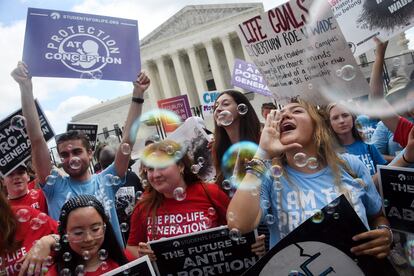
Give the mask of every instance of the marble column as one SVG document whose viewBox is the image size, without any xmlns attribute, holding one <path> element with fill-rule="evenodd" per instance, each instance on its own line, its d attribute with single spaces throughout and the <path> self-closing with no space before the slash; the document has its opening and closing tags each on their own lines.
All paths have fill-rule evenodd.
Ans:
<svg viewBox="0 0 414 276">
<path fill-rule="evenodd" d="M 230 73 L 230 77 L 232 75 L 234 66 L 235 58 L 234 50 L 233 49 L 231 45 L 230 38 L 230 34 L 226 34 L 225 36 L 221 37 L 221 39 L 223 46 L 227 62 Z"/>
<path fill-rule="evenodd" d="M 197 91 L 196 91 L 198 94 L 207 91 L 207 87 L 206 83 L 201 66 L 201 64 L 194 45 L 193 46 L 187 49 L 186 49 L 189 59 L 191 67 L 192 72 L 193 74 L 196 87 Z"/>
<path fill-rule="evenodd" d="M 220 68 L 219 61 L 217 57 L 213 46 L 213 41 L 211 40 L 206 41 L 208 42 L 204 42 L 204 44 L 206 48 L 207 53 L 209 62 L 213 76 L 216 87 L 219 91 L 223 90 L 226 88 L 225 84 Z"/>
<path fill-rule="evenodd" d="M 170 88 L 170 87 L 167 74 L 167 69 L 164 63 L 164 57 L 162 56 L 158 58 L 157 57 L 156 62 L 157 68 L 159 72 L 160 80 L 162 89 L 164 93 L 164 96 L 167 98 L 173 97 L 173 94 Z"/>
</svg>

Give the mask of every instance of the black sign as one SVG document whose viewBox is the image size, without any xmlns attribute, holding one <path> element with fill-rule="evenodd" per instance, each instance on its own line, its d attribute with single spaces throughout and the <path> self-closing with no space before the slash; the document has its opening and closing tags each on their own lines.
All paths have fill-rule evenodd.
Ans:
<svg viewBox="0 0 414 276">
<path fill-rule="evenodd" d="M 84 132 L 89 138 L 92 150 L 95 150 L 96 143 L 97 137 L 98 128 L 98 124 L 91 124 L 73 123 L 68 123 L 67 126 L 67 131 L 74 130 L 76 130 Z"/>
<path fill-rule="evenodd" d="M 357 234 L 368 231 L 352 207 L 343 194 L 331 203 L 325 207 L 318 213 L 304 222 L 290 233 L 278 243 L 263 257 L 243 275 L 249 276 L 266 275 L 298 275 L 302 276 L 319 275 L 394 275 L 398 275 L 393 268 L 387 259 L 379 260 L 371 256 L 355 256 L 349 250 L 362 242 L 353 242 L 352 237 Z"/>
<path fill-rule="evenodd" d="M 166 275 L 170 276 L 177 275 L 240 275 L 247 269 L 256 263 L 258 258 L 251 250 L 251 246 L 255 241 L 255 233 L 252 232 L 242 236 L 235 235 L 231 240 L 227 226 L 222 226 L 195 233 L 149 242 L 150 247 L 154 252 L 157 258 L 155 269 L 156 269 L 159 275 Z"/>
<path fill-rule="evenodd" d="M 414 233 L 414 169 L 388 166 L 378 166 L 379 171 L 380 189 L 384 202 L 384 211 L 389 221 L 392 228 L 403 231 Z"/>
<path fill-rule="evenodd" d="M 146 255 L 142 257 L 115 269 L 109 272 L 101 275 L 104 276 L 122 275 L 139 276 L 154 276 L 156 275 L 154 270 L 148 257 Z"/>
<path fill-rule="evenodd" d="M 22 109 L 19 110 L 11 114 L 0 122 L 0 175 L 4 176 L 12 171 L 22 163 L 31 157 L 31 150 L 30 141 L 28 137 L 27 132 L 24 126 L 24 119 L 18 119 L 22 114 Z M 40 122 L 42 132 L 45 140 L 48 141 L 54 136 L 53 130 L 36 99 L 35 103 Z M 18 123 L 12 125 L 11 121 L 17 119 Z"/>
</svg>

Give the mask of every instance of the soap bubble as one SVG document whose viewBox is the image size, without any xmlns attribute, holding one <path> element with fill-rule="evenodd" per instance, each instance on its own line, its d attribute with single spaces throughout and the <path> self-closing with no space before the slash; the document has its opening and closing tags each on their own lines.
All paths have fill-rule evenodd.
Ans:
<svg viewBox="0 0 414 276">
<path fill-rule="evenodd" d="M 238 104 L 237 109 L 238 113 L 241 115 L 245 115 L 248 111 L 248 106 L 247 108 L 246 104 L 240 103 L 242 104 Z"/>
<path fill-rule="evenodd" d="M 306 166 L 308 161 L 307 156 L 305 153 L 299 152 L 295 154 L 293 158 L 296 166 L 301 168 Z"/>
<path fill-rule="evenodd" d="M 72 157 L 69 162 L 69 165 L 71 169 L 76 170 L 80 169 L 82 165 L 82 162 L 80 158 L 75 156 L 76 157 Z"/>
<path fill-rule="evenodd" d="M 14 130 L 23 130 L 25 128 L 26 124 L 26 120 L 24 116 L 20 115 L 15 115 L 15 116 L 11 118 L 10 125 L 10 127 Z"/>
<path fill-rule="evenodd" d="M 317 210 L 312 217 L 312 222 L 315 223 L 321 223 L 324 219 L 324 214 L 321 210 Z"/>
<path fill-rule="evenodd" d="M 26 222 L 30 220 L 31 216 L 30 212 L 29 210 L 25 208 L 20 208 L 22 209 L 17 210 L 16 215 L 17 220 L 20 222 Z"/>
<path fill-rule="evenodd" d="M 224 127 L 228 126 L 232 124 L 234 119 L 232 113 L 230 111 L 227 110 L 221 111 L 217 117 L 217 124 L 218 126 L 222 126 Z"/>
<path fill-rule="evenodd" d="M 122 154 L 127 155 L 129 155 L 131 152 L 131 148 L 129 144 L 127 143 L 122 143 L 120 147 L 121 147 L 121 150 Z"/>
<path fill-rule="evenodd" d="M 178 201 L 183 201 L 186 197 L 186 193 L 185 189 L 181 187 L 178 187 L 174 189 L 173 194 L 174 198 Z"/>
</svg>

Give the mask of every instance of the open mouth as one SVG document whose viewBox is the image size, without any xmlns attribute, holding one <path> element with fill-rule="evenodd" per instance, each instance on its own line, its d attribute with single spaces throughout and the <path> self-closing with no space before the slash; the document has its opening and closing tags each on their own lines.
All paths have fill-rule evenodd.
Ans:
<svg viewBox="0 0 414 276">
<path fill-rule="evenodd" d="M 291 131 L 296 129 L 296 125 L 290 122 L 284 122 L 280 127 L 280 132 L 281 134 L 285 132 Z"/>
</svg>

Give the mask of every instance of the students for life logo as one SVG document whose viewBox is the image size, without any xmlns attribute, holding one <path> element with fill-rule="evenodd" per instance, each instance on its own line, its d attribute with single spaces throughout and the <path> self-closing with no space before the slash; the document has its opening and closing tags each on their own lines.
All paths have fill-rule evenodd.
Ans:
<svg viewBox="0 0 414 276">
<path fill-rule="evenodd" d="M 48 49 L 45 54 L 46 59 L 52 61 L 60 61 L 64 66 L 73 71 L 81 73 L 81 77 L 88 78 L 102 78 L 102 69 L 108 64 L 122 64 L 122 58 L 119 56 L 120 52 L 115 39 L 106 31 L 97 26 L 85 25 L 82 22 L 78 25 L 74 24 L 69 26 L 62 27 L 52 34 L 46 45 Z M 76 16 L 61 14 L 57 12 L 52 12 L 49 17 L 55 20 L 77 20 Z M 98 18 L 88 18 L 87 22 L 95 22 L 100 23 L 102 20 Z"/>
<path fill-rule="evenodd" d="M 398 177 L 400 181 L 405 181 L 406 180 L 406 176 L 403 174 L 399 174 Z"/>
</svg>

